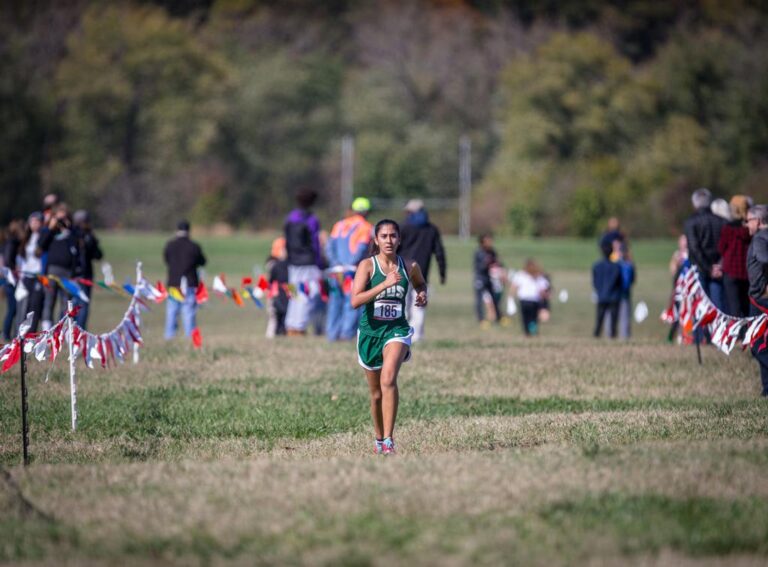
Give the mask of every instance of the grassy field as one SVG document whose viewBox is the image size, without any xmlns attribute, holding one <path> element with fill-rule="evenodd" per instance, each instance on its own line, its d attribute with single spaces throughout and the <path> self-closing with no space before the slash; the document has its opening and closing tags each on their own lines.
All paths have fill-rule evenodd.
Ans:
<svg viewBox="0 0 768 567">
<path fill-rule="evenodd" d="M 66 360 L 59 360 L 44 382 L 50 365 L 30 363 L 31 467 L 21 468 L 17 370 L 0 378 L 0 563 L 35 565 L 245 565 L 290 564 L 330 565 L 599 564 L 705 564 L 764 565 L 768 560 L 768 404 L 759 398 L 758 369 L 747 353 L 736 351 L 729 357 L 706 347 L 699 367 L 693 349 L 665 343 L 667 328 L 657 319 L 671 290 L 666 264 L 675 243 L 668 241 L 636 242 L 634 250 L 639 272 L 634 298 L 648 303 L 651 315 L 626 343 L 591 339 L 594 308 L 590 300 L 589 267 L 596 257 L 595 242 L 563 240 L 497 242 L 501 257 L 513 268 L 534 255 L 552 275 L 556 290 L 568 289 L 570 301 L 553 303 L 553 317 L 536 340 L 524 339 L 517 318 L 510 327 L 481 330 L 474 321 L 470 266 L 473 244 L 448 239 L 449 279 L 447 287 L 435 286 L 427 320 L 428 339 L 414 348 L 414 359 L 401 370 L 397 457 L 374 457 L 366 387 L 351 344 L 328 344 L 321 338 L 266 341 L 264 311 L 213 300 L 198 314 L 205 348 L 194 352 L 186 340 L 162 342 L 163 308 L 146 315 L 141 363 L 109 371 L 80 369 L 80 429 L 70 432 Z M 225 272 L 233 283 L 262 265 L 270 240 L 265 237 L 201 238 L 209 259 L 208 274 Z M 104 249 L 120 281 L 134 272 L 134 260 L 141 259 L 148 277 L 162 279 L 162 235 L 116 234 L 103 236 Z M 111 329 L 125 310 L 125 299 L 96 290 L 91 330 Z"/>
</svg>

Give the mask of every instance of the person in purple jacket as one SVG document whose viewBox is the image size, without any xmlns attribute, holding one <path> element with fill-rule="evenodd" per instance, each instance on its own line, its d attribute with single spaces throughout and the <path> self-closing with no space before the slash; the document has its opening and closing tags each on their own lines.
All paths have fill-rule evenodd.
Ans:
<svg viewBox="0 0 768 567">
<path fill-rule="evenodd" d="M 285 323 L 287 334 L 291 336 L 304 335 L 309 322 L 309 317 L 312 304 L 319 292 L 324 261 L 322 256 L 319 236 L 320 230 L 319 220 L 310 210 L 319 196 L 313 189 L 303 188 L 296 193 L 297 208 L 291 211 L 286 218 L 284 228 L 287 255 L 289 284 L 295 289 L 289 301 Z"/>
</svg>

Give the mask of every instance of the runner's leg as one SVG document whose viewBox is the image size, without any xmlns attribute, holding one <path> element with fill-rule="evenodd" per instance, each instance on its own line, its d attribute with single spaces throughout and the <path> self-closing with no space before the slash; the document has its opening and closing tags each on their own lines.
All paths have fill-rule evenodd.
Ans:
<svg viewBox="0 0 768 567">
<path fill-rule="evenodd" d="M 370 397 L 371 414 L 373 421 L 375 436 L 378 440 L 383 439 L 382 393 L 380 378 L 381 370 L 367 370 L 366 368 L 365 372 L 369 387 Z"/>
<path fill-rule="evenodd" d="M 384 438 L 392 436 L 396 419 L 399 399 L 399 395 L 397 383 L 397 378 L 401 364 L 410 350 L 409 346 L 400 342 L 394 341 L 385 345 L 383 352 L 383 364 L 380 374 L 380 382 L 382 397 L 383 432 Z"/>
</svg>

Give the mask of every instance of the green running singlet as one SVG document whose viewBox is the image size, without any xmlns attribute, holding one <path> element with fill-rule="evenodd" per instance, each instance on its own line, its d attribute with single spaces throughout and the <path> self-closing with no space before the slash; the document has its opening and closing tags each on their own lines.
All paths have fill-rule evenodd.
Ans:
<svg viewBox="0 0 768 567">
<path fill-rule="evenodd" d="M 380 369 L 383 364 L 383 350 L 387 343 L 393 341 L 402 342 L 410 346 L 411 342 L 412 330 L 405 316 L 405 303 L 410 282 L 404 261 L 398 255 L 398 269 L 403 277 L 399 283 L 383 291 L 372 301 L 364 305 L 358 328 L 358 341 L 357 346 L 359 361 L 362 366 L 370 370 Z M 370 258 L 372 263 L 372 275 L 366 286 L 367 291 L 385 281 L 386 277 L 375 256 Z M 405 359 L 410 359 L 410 351 Z"/>
</svg>

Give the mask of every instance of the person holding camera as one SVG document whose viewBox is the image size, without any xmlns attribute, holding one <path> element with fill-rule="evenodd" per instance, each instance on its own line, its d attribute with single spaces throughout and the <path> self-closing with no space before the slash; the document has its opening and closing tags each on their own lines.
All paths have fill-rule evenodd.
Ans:
<svg viewBox="0 0 768 567">
<path fill-rule="evenodd" d="M 79 260 L 79 247 L 77 238 L 72 228 L 72 220 L 67 205 L 62 203 L 55 207 L 46 227 L 41 232 L 39 246 L 46 259 L 45 266 L 45 273 L 49 278 L 49 284 L 45 291 L 42 319 L 42 327 L 44 331 L 50 329 L 53 323 L 53 315 L 56 305 L 57 299 L 60 300 L 60 318 L 64 314 L 66 303 L 70 297 L 64 288 L 55 281 L 64 278 L 70 279 L 74 276 Z"/>
<path fill-rule="evenodd" d="M 81 209 L 76 211 L 73 215 L 74 232 L 78 243 L 79 258 L 77 268 L 76 276 L 83 278 L 92 282 L 94 278 L 93 264 L 94 260 L 100 260 L 104 257 L 98 240 L 93 231 L 89 212 Z M 89 311 L 92 287 L 83 284 L 82 289 L 89 302 L 80 301 L 79 304 L 81 308 L 76 317 L 77 322 L 81 328 L 86 329 Z"/>
</svg>

